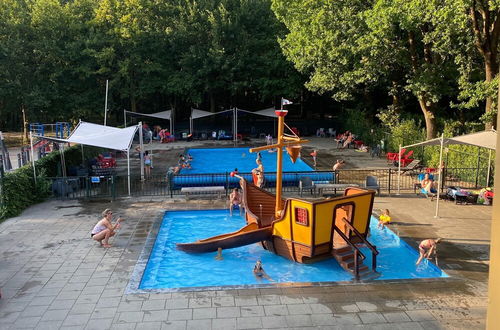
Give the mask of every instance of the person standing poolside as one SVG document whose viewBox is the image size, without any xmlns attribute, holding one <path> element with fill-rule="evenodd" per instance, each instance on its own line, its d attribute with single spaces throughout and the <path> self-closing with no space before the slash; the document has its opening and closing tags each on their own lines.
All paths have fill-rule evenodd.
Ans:
<svg viewBox="0 0 500 330">
<path fill-rule="evenodd" d="M 113 213 L 111 209 L 105 209 L 102 213 L 103 218 L 99 221 L 97 223 L 94 227 L 91 232 L 91 238 L 99 242 L 103 247 L 108 248 L 112 246 L 109 243 L 109 238 L 116 234 L 116 230 L 121 227 L 121 222 L 125 220 L 120 217 L 113 223 L 111 222 L 113 217 Z"/>
<path fill-rule="evenodd" d="M 311 155 L 313 159 L 313 163 L 315 169 L 317 165 L 317 151 L 319 150 L 315 149 L 314 149 L 312 153 L 309 155 Z"/>
<path fill-rule="evenodd" d="M 240 211 L 240 215 L 242 215 L 243 206 L 242 205 L 242 197 L 238 189 L 239 188 L 234 188 L 229 197 L 229 206 L 230 216 L 232 216 L 233 208 L 237 205 Z"/>
<path fill-rule="evenodd" d="M 149 178 L 151 175 L 152 161 L 152 157 L 149 153 L 149 151 L 145 151 L 144 157 L 145 173 L 146 178 Z"/>
<path fill-rule="evenodd" d="M 337 160 L 335 164 L 333 166 L 333 171 L 336 171 L 342 168 L 345 164 L 344 160 L 338 159 L 340 160 Z"/>
<path fill-rule="evenodd" d="M 424 258 L 430 258 L 432 255 L 437 253 L 437 244 L 439 244 L 442 240 L 443 239 L 439 238 L 435 240 L 433 239 L 427 239 L 422 241 L 419 245 L 419 251 L 420 255 L 415 265 L 419 265 Z"/>
</svg>

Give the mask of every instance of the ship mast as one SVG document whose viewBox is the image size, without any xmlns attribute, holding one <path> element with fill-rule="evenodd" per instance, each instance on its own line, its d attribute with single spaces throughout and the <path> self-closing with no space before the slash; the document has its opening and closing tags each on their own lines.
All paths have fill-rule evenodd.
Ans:
<svg viewBox="0 0 500 330">
<path fill-rule="evenodd" d="M 275 144 L 260 147 L 252 148 L 249 151 L 253 153 L 276 148 L 277 150 L 277 159 L 276 182 L 276 191 L 275 214 L 276 219 L 281 216 L 282 206 L 282 166 L 283 156 L 282 147 L 289 147 L 298 146 L 301 144 L 310 142 L 306 140 L 301 140 L 298 136 L 294 137 L 284 136 L 284 130 L 285 126 L 284 119 L 288 112 L 288 110 L 275 110 L 275 113 L 278 117 L 278 128 L 277 143 Z M 291 156 L 296 158 L 298 155 L 298 149 L 297 154 Z"/>
</svg>

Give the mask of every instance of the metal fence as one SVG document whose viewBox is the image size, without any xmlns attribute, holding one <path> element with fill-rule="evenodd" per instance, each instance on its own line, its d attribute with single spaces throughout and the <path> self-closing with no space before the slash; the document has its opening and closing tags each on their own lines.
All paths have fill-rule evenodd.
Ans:
<svg viewBox="0 0 500 330">
<path fill-rule="evenodd" d="M 372 176 L 376 178 L 382 194 L 409 193 L 414 193 L 416 189 L 415 185 L 423 175 L 424 171 L 412 171 L 402 172 L 398 176 L 398 169 L 351 169 L 334 172 L 330 171 L 302 172 L 283 172 L 283 192 L 288 193 L 299 193 L 299 179 L 306 177 L 317 183 L 323 183 L 350 184 L 364 187 L 368 176 Z M 153 176 L 142 181 L 140 176 L 130 176 L 130 196 L 159 196 L 172 197 L 182 194 L 182 187 L 224 186 L 227 194 L 230 189 L 239 186 L 238 179 L 227 173 L 215 173 L 211 174 L 188 174 Z M 109 176 L 92 176 L 45 178 L 49 195 L 55 198 L 66 199 L 95 198 L 113 198 L 129 196 L 128 177 L 111 175 Z M 487 168 L 451 168 L 445 170 L 441 177 L 443 190 L 449 186 L 455 186 L 475 189 L 492 185 L 493 173 L 490 173 L 490 181 L 487 185 Z M 275 183 L 276 173 L 268 173 L 264 176 L 266 177 L 264 188 L 272 192 L 275 190 Z M 246 179 L 251 181 L 252 177 L 250 173 L 239 173 Z M 438 174 L 433 174 L 437 180 Z M 329 192 L 325 188 L 323 192 Z"/>
</svg>

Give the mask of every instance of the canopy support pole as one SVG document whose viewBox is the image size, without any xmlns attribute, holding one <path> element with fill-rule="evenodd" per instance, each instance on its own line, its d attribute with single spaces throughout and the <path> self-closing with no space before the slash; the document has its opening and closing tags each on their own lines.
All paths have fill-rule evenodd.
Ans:
<svg viewBox="0 0 500 330">
<path fill-rule="evenodd" d="M 193 134 L 193 119 L 191 114 L 189 121 L 190 129 L 190 134 Z"/>
<path fill-rule="evenodd" d="M 35 163 L 33 147 L 33 140 L 32 133 L 30 130 L 30 135 L 31 157 L 33 170 L 34 176 L 34 181 L 36 185 L 37 178 L 36 174 Z"/>
<path fill-rule="evenodd" d="M 439 218 L 439 205 L 441 188 L 442 184 L 442 180 L 443 170 L 444 170 L 441 165 L 442 163 L 443 156 L 444 142 L 444 132 L 441 136 L 440 147 L 440 155 L 439 162 L 438 175 L 439 175 L 438 179 L 438 183 L 436 205 L 436 210 L 434 218 Z"/>
<path fill-rule="evenodd" d="M 130 149 L 127 149 L 127 176 L 128 190 L 128 194 L 130 197 L 131 193 L 131 186 L 130 169 Z"/>
<path fill-rule="evenodd" d="M 107 126 L 107 114 L 108 96 L 108 92 L 109 80 L 106 80 L 106 90 L 105 99 L 104 116 L 104 126 Z"/>
<path fill-rule="evenodd" d="M 486 187 L 490 187 L 489 186 L 491 171 L 491 149 L 489 150 L 488 165 L 487 176 Z"/>
<path fill-rule="evenodd" d="M 400 191 L 401 177 L 401 160 L 402 156 L 401 154 L 402 146 L 400 143 L 399 147 L 398 160 L 398 191 L 397 195 L 400 195 Z"/>
<path fill-rule="evenodd" d="M 144 181 L 144 164 L 143 160 L 144 156 L 143 134 L 143 129 L 142 122 L 143 121 L 139 122 L 139 133 L 140 151 L 140 167 L 141 181 Z"/>
<path fill-rule="evenodd" d="M 79 144 L 81 145 L 81 150 L 82 162 L 82 166 L 85 166 L 85 161 L 84 152 L 84 148 L 83 144 Z"/>
</svg>

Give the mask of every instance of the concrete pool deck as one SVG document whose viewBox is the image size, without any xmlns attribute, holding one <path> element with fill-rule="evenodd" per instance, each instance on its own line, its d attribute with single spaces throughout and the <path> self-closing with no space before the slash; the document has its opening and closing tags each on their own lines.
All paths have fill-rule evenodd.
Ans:
<svg viewBox="0 0 500 330">
<path fill-rule="evenodd" d="M 183 199 L 134 198 L 108 202 L 51 201 L 30 207 L 20 216 L 0 223 L 0 286 L 4 295 L 0 302 L 0 329 L 237 329 L 267 328 L 374 329 L 477 329 L 485 327 L 491 208 L 486 206 L 458 205 L 442 202 L 442 218 L 434 219 L 434 202 L 421 198 L 407 197 L 375 197 L 375 209 L 390 208 L 393 219 L 392 229 L 415 248 L 422 238 L 444 237 L 445 241 L 439 248 L 439 264 L 453 279 L 447 280 L 414 281 L 355 284 L 308 287 L 291 287 L 168 293 L 124 294 L 133 270 L 154 222 L 161 218 L 165 210 L 219 208 L 223 207 L 223 201 L 196 200 L 187 202 Z M 89 232 L 97 220 L 101 211 L 108 207 L 127 219 L 110 249 L 101 248 L 89 238 Z"/>
</svg>

